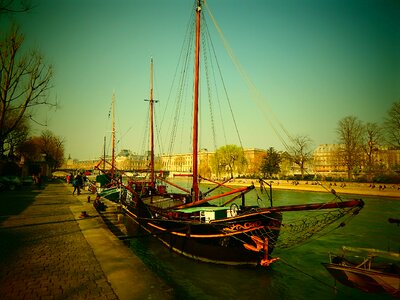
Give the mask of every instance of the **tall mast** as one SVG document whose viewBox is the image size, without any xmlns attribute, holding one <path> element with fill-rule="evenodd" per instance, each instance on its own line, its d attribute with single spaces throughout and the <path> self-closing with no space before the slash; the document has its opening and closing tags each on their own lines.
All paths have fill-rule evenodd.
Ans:
<svg viewBox="0 0 400 300">
<path fill-rule="evenodd" d="M 106 136 L 104 136 L 103 152 L 103 159 L 104 157 L 103 162 L 103 170 L 105 170 L 106 164 Z"/>
<path fill-rule="evenodd" d="M 193 173 L 192 184 L 194 195 L 194 201 L 197 201 L 199 192 L 198 189 L 198 104 L 199 82 L 199 63 L 200 41 L 200 30 L 201 8 L 201 0 L 197 0 L 196 13 L 196 39 L 195 46 L 196 44 L 195 53 L 195 62 L 194 85 L 194 100 L 193 123 L 193 167 L 192 169 Z"/>
<path fill-rule="evenodd" d="M 151 58 L 150 69 L 150 96 L 149 100 L 150 108 L 150 171 L 151 187 L 154 188 L 155 186 L 154 165 L 154 138 L 153 113 L 153 58 Z"/>
<path fill-rule="evenodd" d="M 151 58 L 150 67 L 150 96 L 149 100 L 145 99 L 145 101 L 149 101 L 149 105 L 150 107 L 149 111 L 150 127 L 150 181 L 151 181 L 150 185 L 153 189 L 155 186 L 155 181 L 154 160 L 154 103 L 158 101 L 153 99 L 153 58 Z"/>
<path fill-rule="evenodd" d="M 113 93 L 112 100 L 112 148 L 111 167 L 111 178 L 114 179 L 115 159 L 115 93 Z"/>
</svg>

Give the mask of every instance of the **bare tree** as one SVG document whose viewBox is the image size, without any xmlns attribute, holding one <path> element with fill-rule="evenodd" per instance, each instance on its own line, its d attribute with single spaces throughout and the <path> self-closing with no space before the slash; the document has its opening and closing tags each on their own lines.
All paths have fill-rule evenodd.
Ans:
<svg viewBox="0 0 400 300">
<path fill-rule="evenodd" d="M 385 120 L 385 128 L 387 139 L 390 145 L 398 149 L 400 148 L 400 101 L 396 101 L 398 102 L 394 102 L 388 112 L 388 116 Z"/>
<path fill-rule="evenodd" d="M 19 156 L 24 158 L 25 161 L 29 161 L 32 162 L 41 160 L 41 156 L 40 141 L 39 137 L 33 137 L 28 139 L 24 142 L 18 146 L 17 151 Z"/>
<path fill-rule="evenodd" d="M 304 136 L 298 135 L 292 139 L 293 144 L 289 151 L 290 152 L 289 154 L 292 161 L 297 165 L 298 165 L 301 173 L 301 177 L 304 178 L 305 166 L 306 163 L 311 160 L 312 154 L 311 146 L 312 142 L 311 138 L 308 136 Z"/>
<path fill-rule="evenodd" d="M 56 105 L 48 101 L 48 92 L 51 87 L 51 80 L 53 76 L 52 67 L 45 65 L 42 57 L 38 52 L 22 53 L 22 45 L 24 41 L 23 35 L 19 33 L 18 27 L 13 26 L 6 36 L 2 36 L 0 40 L 0 138 L 0 155 L 4 155 L 4 142 L 7 137 L 18 125 L 24 117 L 32 119 L 30 109 L 39 105 L 54 106 Z"/>
<path fill-rule="evenodd" d="M 8 152 L 8 155 L 9 159 L 13 159 L 17 158 L 16 152 L 15 152 L 21 144 L 22 144 L 27 140 L 29 132 L 29 127 L 28 122 L 26 118 L 22 118 L 21 120 L 15 128 L 15 129 L 8 134 L 5 140 L 5 152 Z"/>
<path fill-rule="evenodd" d="M 55 136 L 50 130 L 46 130 L 41 133 L 40 139 L 40 149 L 42 154 L 45 154 L 45 159 L 49 166 L 53 170 L 61 166 L 64 161 L 64 142 L 62 138 Z"/>
<path fill-rule="evenodd" d="M 342 164 L 346 167 L 348 178 L 350 179 L 352 174 L 357 168 L 361 166 L 362 158 L 362 147 L 364 128 L 362 122 L 354 116 L 347 116 L 339 121 L 337 129 L 338 136 L 341 146 L 339 150 L 339 157 L 341 157 Z"/>
<path fill-rule="evenodd" d="M 382 140 L 382 130 L 380 126 L 376 123 L 367 123 L 365 126 L 365 139 L 363 145 L 363 149 L 366 156 L 366 167 L 367 171 L 371 172 L 374 168 L 375 162 L 374 163 L 374 158 L 377 153 L 379 149 L 379 145 L 381 144 Z"/>
<path fill-rule="evenodd" d="M 55 136 L 50 130 L 46 130 L 42 132 L 41 136 L 36 136 L 31 138 L 27 140 L 18 147 L 18 155 L 23 156 L 26 161 L 35 162 L 44 159 L 52 171 L 63 165 L 64 159 L 64 141 L 61 137 Z"/>
</svg>

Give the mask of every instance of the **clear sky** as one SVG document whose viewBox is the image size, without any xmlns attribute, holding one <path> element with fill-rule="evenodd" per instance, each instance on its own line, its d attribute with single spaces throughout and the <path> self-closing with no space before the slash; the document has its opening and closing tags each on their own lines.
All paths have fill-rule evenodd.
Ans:
<svg viewBox="0 0 400 300">
<path fill-rule="evenodd" d="M 208 0 L 207 3 L 235 54 L 278 119 L 292 135 L 307 135 L 317 144 L 337 142 L 336 127 L 341 118 L 352 114 L 365 122 L 382 123 L 392 103 L 400 100 L 400 2 L 396 0 L 285 0 Z M 27 14 L 18 14 L 16 18 L 26 36 L 26 47 L 39 49 L 48 63 L 53 65 L 55 73 L 52 97 L 56 97 L 60 105 L 56 111 L 36 111 L 37 115 L 46 119 L 49 129 L 65 140 L 65 154 L 78 159 L 96 158 L 102 155 L 104 137 L 111 130 L 108 116 L 113 92 L 116 100 L 116 126 L 119 133 L 117 151 L 126 148 L 139 153 L 142 143 L 143 128 L 147 115 L 147 105 L 143 100 L 149 97 L 149 61 L 152 56 L 155 62 L 155 97 L 162 103 L 168 96 L 182 43 L 193 4 L 192 0 L 126 0 L 122 1 L 90 0 L 37 0 L 35 9 Z M 265 148 L 274 147 L 279 150 L 283 147 L 261 114 L 259 107 L 236 88 L 238 82 L 229 71 L 224 80 L 233 82 L 234 89 L 233 106 L 245 148 Z M 39 135 L 41 127 L 34 132 Z"/>
</svg>

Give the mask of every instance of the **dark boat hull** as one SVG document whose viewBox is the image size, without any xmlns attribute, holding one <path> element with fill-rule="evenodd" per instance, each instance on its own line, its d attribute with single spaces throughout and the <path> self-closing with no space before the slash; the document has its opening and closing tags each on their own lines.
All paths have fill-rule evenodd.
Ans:
<svg viewBox="0 0 400 300">
<path fill-rule="evenodd" d="M 215 214 L 224 207 L 212 206 L 201 206 L 182 209 L 173 209 L 157 206 L 161 204 L 160 199 L 145 203 L 142 199 L 127 199 L 122 202 L 127 216 L 132 220 L 132 224 L 127 228 L 131 233 L 133 227 L 141 227 L 154 236 L 170 249 L 185 256 L 202 261 L 232 265 L 259 265 L 268 266 L 270 262 L 270 257 L 280 234 L 282 222 L 282 213 L 288 211 L 351 208 L 355 207 L 360 209 L 364 204 L 360 199 L 337 203 L 317 203 L 306 205 L 298 205 L 268 208 L 241 206 L 238 215 L 228 214 L 228 210 L 224 216 L 212 219 L 201 219 L 201 211 L 207 212 L 215 210 Z M 161 199 L 170 202 L 177 202 L 174 197 Z"/>
<path fill-rule="evenodd" d="M 182 255 L 201 261 L 221 264 L 234 265 L 259 265 L 261 260 L 265 258 L 265 252 L 260 249 L 257 250 L 252 236 L 257 236 L 263 240 L 268 239 L 268 256 L 272 253 L 275 242 L 278 238 L 282 219 L 281 213 L 274 213 L 252 214 L 214 221 L 209 223 L 189 222 L 174 220 L 142 218 L 127 208 L 125 208 L 126 214 L 135 224 L 140 226 L 163 243 L 167 247 L 173 251 Z M 247 244 L 253 246 L 254 250 L 250 250 L 244 246 Z"/>
</svg>

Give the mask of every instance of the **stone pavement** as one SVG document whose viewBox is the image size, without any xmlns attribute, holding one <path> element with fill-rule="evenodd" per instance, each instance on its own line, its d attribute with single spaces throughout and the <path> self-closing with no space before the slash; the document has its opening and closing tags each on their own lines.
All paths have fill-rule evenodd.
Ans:
<svg viewBox="0 0 400 300">
<path fill-rule="evenodd" d="M 0 191 L 0 299 L 171 299 L 173 291 L 157 277 L 120 241 L 110 232 L 91 204 L 87 203 L 88 192 L 84 191 L 80 196 L 72 196 L 72 188 L 62 183 L 49 183 L 42 189 L 33 189 L 26 187 L 16 191 Z M 90 217 L 81 218 L 81 211 L 86 211 Z"/>
</svg>

